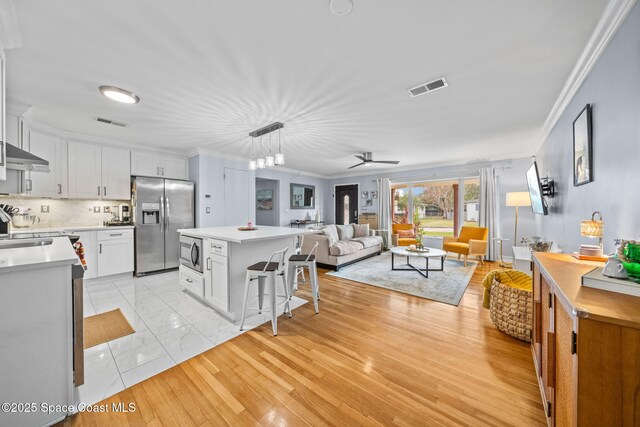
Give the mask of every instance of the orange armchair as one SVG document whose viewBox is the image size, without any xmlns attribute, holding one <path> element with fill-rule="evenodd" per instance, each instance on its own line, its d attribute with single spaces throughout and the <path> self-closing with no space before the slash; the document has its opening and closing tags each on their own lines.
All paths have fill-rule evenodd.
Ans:
<svg viewBox="0 0 640 427">
<path fill-rule="evenodd" d="M 483 227 L 473 227 L 463 226 L 458 237 L 444 237 L 443 242 L 443 247 L 444 251 L 449 252 L 458 253 L 458 260 L 462 254 L 464 257 L 464 264 L 466 267 L 468 256 L 478 256 L 480 263 L 483 264 L 483 256 L 486 255 L 487 247 L 488 229 Z"/>
<path fill-rule="evenodd" d="M 408 246 L 414 244 L 418 244 L 418 241 L 415 236 L 415 228 L 413 224 L 409 223 L 405 224 L 392 224 L 392 246 Z M 400 236 L 400 232 L 405 232 L 406 234 L 410 234 L 410 236 Z M 410 231 L 411 233 L 407 233 Z"/>
</svg>

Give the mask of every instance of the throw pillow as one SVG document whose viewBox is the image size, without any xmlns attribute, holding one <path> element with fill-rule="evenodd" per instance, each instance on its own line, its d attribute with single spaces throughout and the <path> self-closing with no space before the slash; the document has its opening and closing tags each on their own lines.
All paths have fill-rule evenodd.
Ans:
<svg viewBox="0 0 640 427">
<path fill-rule="evenodd" d="M 353 225 L 354 229 L 354 237 L 356 238 L 369 236 L 369 224 L 355 224 Z"/>
<path fill-rule="evenodd" d="M 329 225 L 328 225 L 322 229 L 322 233 L 328 237 L 330 241 L 330 244 L 333 244 L 339 240 L 337 231 L 336 226 L 337 225 L 331 224 Z"/>
<path fill-rule="evenodd" d="M 339 240 L 343 241 L 347 241 L 353 238 L 354 234 L 354 229 L 352 224 L 348 224 L 350 225 L 336 225 Z"/>
<path fill-rule="evenodd" d="M 401 238 L 415 238 L 415 234 L 414 230 L 398 230 L 398 237 Z"/>
</svg>

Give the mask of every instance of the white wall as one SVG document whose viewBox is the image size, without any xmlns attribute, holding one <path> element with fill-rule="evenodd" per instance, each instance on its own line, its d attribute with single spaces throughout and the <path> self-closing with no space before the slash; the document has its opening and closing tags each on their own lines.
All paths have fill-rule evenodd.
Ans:
<svg viewBox="0 0 640 427">
<path fill-rule="evenodd" d="M 576 251 L 581 243 L 596 243 L 596 241 L 580 236 L 580 221 L 591 217 L 593 211 L 600 210 L 605 218 L 604 239 L 605 253 L 614 251 L 613 238 L 638 239 L 640 235 L 640 201 L 638 195 L 640 174 L 640 5 L 636 4 L 619 30 L 557 123 L 537 155 L 540 175 L 548 175 L 556 180 L 557 196 L 550 200 L 550 211 L 548 216 L 536 218 L 539 233 L 556 242 L 564 252 Z M 573 140 L 572 123 L 587 103 L 592 104 L 593 134 L 593 182 L 579 187 L 573 187 L 572 146 Z"/>
<path fill-rule="evenodd" d="M 279 210 L 279 220 L 281 226 L 289 226 L 291 220 L 304 219 L 307 213 L 313 218 L 317 209 L 322 213 L 328 180 L 326 179 L 281 171 L 274 168 L 250 171 L 250 184 L 247 190 L 251 196 L 252 204 L 250 208 L 253 216 L 251 221 L 255 223 L 255 202 L 256 178 L 270 179 L 279 181 L 279 203 L 273 207 Z M 196 227 L 202 227 L 223 226 L 224 222 L 225 203 L 224 198 L 224 168 L 231 168 L 248 170 L 248 162 L 221 159 L 208 156 L 198 155 L 190 159 L 189 164 L 190 179 L 196 183 Z M 289 203 L 290 183 L 298 183 L 316 186 L 316 209 L 290 209 Z M 206 213 L 206 207 L 210 207 L 210 213 Z"/>
<path fill-rule="evenodd" d="M 247 162 L 221 159 L 208 156 L 199 155 L 189 159 L 189 179 L 195 182 L 196 204 L 196 227 L 206 227 L 223 226 L 225 217 L 224 182 L 224 176 L 225 168 L 229 168 L 243 170 L 248 170 Z M 250 199 L 252 203 L 249 208 L 251 217 L 250 221 L 255 223 L 255 175 L 253 171 L 249 171 L 249 188 L 246 190 L 252 195 Z M 206 213 L 206 208 L 210 208 L 210 212 Z"/>
<path fill-rule="evenodd" d="M 323 214 L 326 205 L 325 200 L 327 192 L 328 180 L 323 178 L 281 171 L 276 168 L 264 169 L 256 171 L 256 177 L 261 178 L 279 180 L 279 190 L 280 226 L 289 227 L 291 220 L 304 219 L 308 214 L 314 220 L 316 211 L 320 212 L 322 219 L 324 219 Z M 295 183 L 315 186 L 316 202 L 315 209 L 290 209 L 290 183 Z"/>
</svg>

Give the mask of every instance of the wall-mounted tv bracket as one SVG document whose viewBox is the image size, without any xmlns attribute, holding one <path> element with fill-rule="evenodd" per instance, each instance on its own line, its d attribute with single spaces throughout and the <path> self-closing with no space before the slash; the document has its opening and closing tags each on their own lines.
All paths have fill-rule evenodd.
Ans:
<svg viewBox="0 0 640 427">
<path fill-rule="evenodd" d="M 545 177 L 540 179 L 541 180 L 542 194 L 545 197 L 554 198 L 555 194 L 555 181 L 549 177 Z"/>
</svg>

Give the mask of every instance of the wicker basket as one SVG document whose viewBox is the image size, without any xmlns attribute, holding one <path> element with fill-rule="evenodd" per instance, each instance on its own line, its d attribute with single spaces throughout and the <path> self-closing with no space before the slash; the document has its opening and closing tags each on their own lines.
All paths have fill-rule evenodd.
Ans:
<svg viewBox="0 0 640 427">
<path fill-rule="evenodd" d="M 491 286 L 490 311 L 490 318 L 498 329 L 503 332 L 520 340 L 527 342 L 531 342 L 532 308 L 532 296 L 531 291 L 510 287 L 499 282 L 494 279 Z"/>
</svg>

